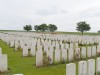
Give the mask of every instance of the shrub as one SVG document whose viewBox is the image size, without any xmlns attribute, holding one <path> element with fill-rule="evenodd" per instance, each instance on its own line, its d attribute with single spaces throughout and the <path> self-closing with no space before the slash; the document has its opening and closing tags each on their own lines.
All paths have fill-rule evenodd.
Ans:
<svg viewBox="0 0 100 75">
<path fill-rule="evenodd" d="M 97 56 L 100 56 L 100 52 L 97 52 Z"/>
<path fill-rule="evenodd" d="M 43 61 L 43 65 L 46 66 L 51 65 L 49 64 L 53 64 L 51 63 L 52 59 L 48 56 L 49 57 L 44 57 Z"/>
<path fill-rule="evenodd" d="M 63 59 L 62 58 L 61 64 L 65 64 L 67 62 Z"/>
</svg>

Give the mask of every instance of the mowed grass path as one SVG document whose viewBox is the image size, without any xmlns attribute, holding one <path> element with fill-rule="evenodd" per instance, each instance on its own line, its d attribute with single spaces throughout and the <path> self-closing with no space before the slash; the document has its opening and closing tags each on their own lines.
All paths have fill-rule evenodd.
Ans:
<svg viewBox="0 0 100 75">
<path fill-rule="evenodd" d="M 3 54 L 7 54 L 8 56 L 8 68 L 11 70 L 10 73 L 4 75 L 10 75 L 14 74 L 23 73 L 25 75 L 65 75 L 66 73 L 66 64 L 60 64 L 46 67 L 36 68 L 35 65 L 35 57 L 22 57 L 22 52 L 21 51 L 15 52 L 14 53 L 14 48 L 10 48 L 6 43 L 1 40 L 0 41 L 0 47 L 2 47 Z"/>
</svg>

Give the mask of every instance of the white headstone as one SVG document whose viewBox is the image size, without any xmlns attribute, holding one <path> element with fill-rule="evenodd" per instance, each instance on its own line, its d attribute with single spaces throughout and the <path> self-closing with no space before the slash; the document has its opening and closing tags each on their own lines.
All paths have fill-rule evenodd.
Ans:
<svg viewBox="0 0 100 75">
<path fill-rule="evenodd" d="M 37 43 L 37 50 L 42 50 L 43 46 L 42 48 L 42 45 L 38 45 Z"/>
<path fill-rule="evenodd" d="M 36 54 L 36 46 L 32 45 L 30 50 L 30 54 L 33 56 L 37 55 Z"/>
<path fill-rule="evenodd" d="M 95 75 L 95 60 L 93 59 L 89 59 L 88 62 L 88 71 L 87 69 L 88 73 L 87 75 Z"/>
<path fill-rule="evenodd" d="M 51 45 L 49 46 L 49 50 L 53 51 L 54 53 L 54 47 L 55 46 Z"/>
<path fill-rule="evenodd" d="M 92 56 L 96 56 L 96 46 L 92 46 Z"/>
<path fill-rule="evenodd" d="M 100 74 L 100 58 L 99 56 L 96 60 L 96 73 L 98 73 L 99 72 Z"/>
<path fill-rule="evenodd" d="M 18 49 L 18 43 L 15 43 L 15 51 L 19 50 Z"/>
<path fill-rule="evenodd" d="M 60 50 L 60 46 L 59 43 L 56 43 L 56 48 L 55 46 L 56 50 Z"/>
<path fill-rule="evenodd" d="M 69 63 L 71 64 L 67 64 L 66 67 L 66 75 L 76 75 L 76 64 L 74 63 Z"/>
<path fill-rule="evenodd" d="M 38 50 L 36 53 L 36 66 L 39 67 L 43 65 L 43 54 L 42 50 Z"/>
<path fill-rule="evenodd" d="M 75 43 L 75 47 L 77 48 L 78 47 L 78 43 Z"/>
<path fill-rule="evenodd" d="M 10 47 L 14 47 L 14 41 L 10 41 Z"/>
<path fill-rule="evenodd" d="M 66 49 L 69 49 L 69 45 L 70 44 L 66 43 Z"/>
<path fill-rule="evenodd" d="M 28 56 L 28 48 L 29 47 L 25 46 L 23 48 L 23 56 Z"/>
<path fill-rule="evenodd" d="M 61 45 L 61 49 L 64 49 L 64 47 L 65 49 L 64 44 L 59 44 Z"/>
<path fill-rule="evenodd" d="M 48 46 L 46 45 L 44 45 L 44 52 L 47 52 L 48 50 Z"/>
<path fill-rule="evenodd" d="M 75 59 L 80 59 L 80 48 L 75 48 Z"/>
<path fill-rule="evenodd" d="M 74 49 L 72 48 L 74 48 L 74 44 L 72 43 L 70 43 L 70 48 Z"/>
<path fill-rule="evenodd" d="M 82 47 L 81 52 L 81 58 L 86 58 L 86 47 Z"/>
<path fill-rule="evenodd" d="M 23 51 L 24 44 L 25 43 L 21 42 L 21 48 Z"/>
<path fill-rule="evenodd" d="M 47 56 L 49 59 L 50 60 L 50 64 L 54 63 L 53 62 L 53 51 L 52 50 L 48 50 L 47 52 Z"/>
<path fill-rule="evenodd" d="M 60 57 L 61 53 L 60 55 L 60 50 L 55 50 L 55 60 L 56 62 L 60 62 Z"/>
<path fill-rule="evenodd" d="M 66 61 L 67 59 L 67 49 L 63 49 L 61 50 L 62 52 L 62 60 Z"/>
<path fill-rule="evenodd" d="M 8 67 L 7 59 L 7 55 L 6 54 L 2 54 L 1 56 L 0 54 L 0 71 L 2 72 L 7 71 Z"/>
<path fill-rule="evenodd" d="M 97 53 L 100 53 L 100 45 L 98 45 L 97 48 Z"/>
<path fill-rule="evenodd" d="M 68 61 L 72 61 L 74 58 L 74 51 L 71 47 L 69 50 L 68 48 Z"/>
<path fill-rule="evenodd" d="M 78 75 L 87 75 L 87 61 L 80 61 L 78 64 Z"/>
</svg>

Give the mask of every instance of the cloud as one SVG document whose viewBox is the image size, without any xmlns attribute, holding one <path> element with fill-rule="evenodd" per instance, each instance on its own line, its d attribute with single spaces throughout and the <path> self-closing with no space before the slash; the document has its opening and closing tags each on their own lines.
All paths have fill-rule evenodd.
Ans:
<svg viewBox="0 0 100 75">
<path fill-rule="evenodd" d="M 95 18 L 100 17 L 100 8 L 92 7 L 94 8 L 90 8 L 84 11 L 83 11 L 79 14 L 80 16 L 80 18 L 92 18 L 97 17 Z"/>
<path fill-rule="evenodd" d="M 0 28 L 3 29 L 20 29 L 22 30 L 24 25 L 29 24 L 34 25 L 32 26 L 37 25 L 43 23 L 51 24 L 49 23 L 55 24 L 57 25 L 59 30 L 62 31 L 76 31 L 76 23 L 80 21 L 85 21 L 91 25 L 92 27 L 91 31 L 97 31 L 97 27 L 99 30 L 100 26 L 100 8 L 100 1 L 98 0 L 0 0 Z"/>
<path fill-rule="evenodd" d="M 83 11 L 78 14 L 78 20 L 82 21 L 86 21 L 89 25 L 90 23 L 91 29 L 92 32 L 98 32 L 96 31 L 100 30 L 100 8 L 98 7 L 93 7 L 88 9 L 87 9 Z"/>
<path fill-rule="evenodd" d="M 51 7 L 45 8 L 44 8 L 36 10 L 35 14 L 36 13 L 38 15 L 43 16 L 54 15 L 61 14 L 65 14 L 69 12 L 63 9 L 60 9 L 54 6 Z"/>
</svg>

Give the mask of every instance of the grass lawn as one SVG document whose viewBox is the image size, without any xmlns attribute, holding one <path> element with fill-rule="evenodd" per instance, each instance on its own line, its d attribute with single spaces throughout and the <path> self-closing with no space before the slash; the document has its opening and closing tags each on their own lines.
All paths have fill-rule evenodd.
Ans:
<svg viewBox="0 0 100 75">
<path fill-rule="evenodd" d="M 0 47 L 2 47 L 3 53 L 3 54 L 7 54 L 8 56 L 8 67 L 10 70 L 11 71 L 7 74 L 1 74 L 4 75 L 10 75 L 18 73 L 16 74 L 21 73 L 23 73 L 25 75 L 56 75 L 54 74 L 59 75 L 65 75 L 66 73 L 66 64 L 53 65 L 53 66 L 46 67 L 36 68 L 35 65 L 35 57 L 22 57 L 22 52 L 21 51 L 17 52 L 14 52 L 14 48 L 9 48 L 9 46 L 7 44 L 0 40 Z"/>
<path fill-rule="evenodd" d="M 63 32 L 59 31 L 61 32 L 53 32 L 55 33 L 60 34 L 64 34 L 77 35 L 82 35 L 82 33 L 80 32 Z M 95 36 L 100 35 L 100 33 L 94 32 L 84 32 L 83 35 L 88 35 Z"/>
<path fill-rule="evenodd" d="M 70 32 L 58 31 L 51 33 L 53 32 L 45 32 L 37 31 L 39 32 L 33 31 L 29 31 L 30 32 L 43 33 L 47 34 L 45 33 L 55 34 L 64 34 L 77 35 L 82 35 L 82 33 L 80 32 Z M 94 32 L 84 32 L 83 35 L 90 35 L 95 36 L 100 35 L 100 33 Z M 27 32 L 27 31 L 21 30 L 0 30 L 0 32 Z"/>
</svg>

